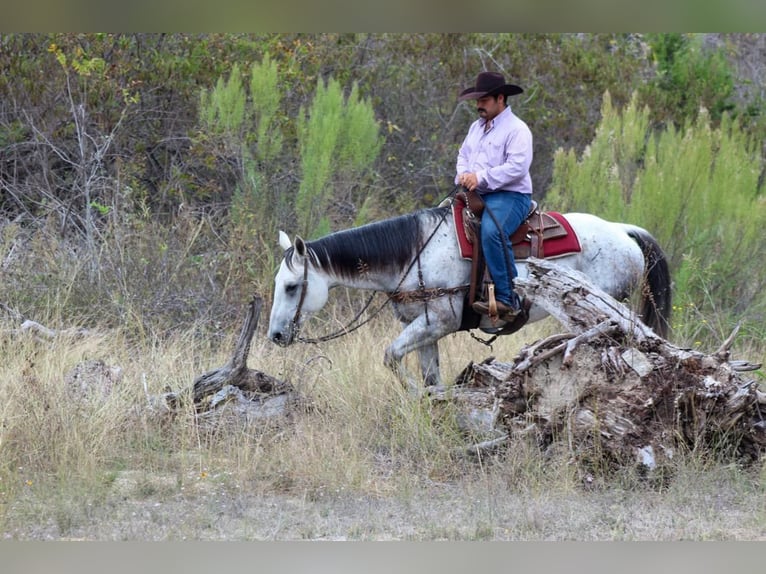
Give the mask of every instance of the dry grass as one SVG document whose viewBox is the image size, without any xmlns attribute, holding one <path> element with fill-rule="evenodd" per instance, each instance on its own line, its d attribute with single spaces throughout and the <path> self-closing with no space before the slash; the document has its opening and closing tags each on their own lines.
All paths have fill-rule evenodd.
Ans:
<svg viewBox="0 0 766 574">
<path fill-rule="evenodd" d="M 117 333 L 43 343 L 30 339 L 7 337 L 0 341 L 6 360 L 0 367 L 0 530 L 6 538 L 134 540 L 201 539 L 332 539 L 591 540 L 762 539 L 766 533 L 764 501 L 766 473 L 729 466 L 706 465 L 692 457 L 678 463 L 671 478 L 662 484 L 647 484 L 628 474 L 585 487 L 565 453 L 543 456 L 533 445 L 517 444 L 504 454 L 474 462 L 454 455 L 464 440 L 449 417 L 435 417 L 428 404 L 409 396 L 382 365 L 383 350 L 395 328 L 389 318 L 380 319 L 352 335 L 320 346 L 298 345 L 284 350 L 255 335 L 249 366 L 293 382 L 310 406 L 287 421 L 258 426 L 228 425 L 205 431 L 193 423 L 193 412 L 183 412 L 172 419 L 153 416 L 147 408 L 144 384 L 151 395 L 189 387 L 197 375 L 226 361 L 234 338 L 215 348 L 187 333 L 129 344 Z M 462 333 L 443 341 L 443 375 L 448 382 L 469 362 L 491 355 L 510 360 L 523 342 L 518 336 L 500 339 L 491 350 Z M 67 390 L 64 377 L 75 365 L 91 358 L 122 367 L 122 378 L 111 393 L 78 399 Z M 527 328 L 524 341 L 546 335 L 552 325 Z"/>
</svg>

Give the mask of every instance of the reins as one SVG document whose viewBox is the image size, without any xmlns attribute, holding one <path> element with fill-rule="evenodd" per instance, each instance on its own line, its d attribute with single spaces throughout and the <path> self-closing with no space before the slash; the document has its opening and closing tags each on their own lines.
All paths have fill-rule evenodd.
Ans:
<svg viewBox="0 0 766 574">
<path fill-rule="evenodd" d="M 417 301 L 423 301 L 426 306 L 429 299 L 456 293 L 468 289 L 468 285 L 451 288 L 426 288 L 422 279 L 422 272 L 420 268 L 420 255 L 446 219 L 449 209 L 443 215 L 426 240 L 418 250 L 412 261 L 403 274 L 401 279 L 394 291 L 386 293 L 387 298 L 372 314 L 363 321 L 355 325 L 370 305 L 378 292 L 376 291 L 370 296 L 364 306 L 346 326 L 330 334 L 315 338 L 305 338 L 298 336 L 296 340 L 303 343 L 319 343 L 329 341 L 351 333 L 369 322 L 378 315 L 389 302 L 402 303 Z M 308 286 L 308 255 L 304 264 L 304 269 L 301 295 L 297 306 L 295 315 L 292 321 L 295 328 L 299 328 L 299 321 Z M 415 264 L 418 263 L 418 290 L 401 292 L 399 289 Z M 458 189 L 457 185 L 445 198 L 455 194 Z"/>
<path fill-rule="evenodd" d="M 381 312 L 390 299 L 388 299 L 382 304 L 366 319 L 358 324 L 354 325 L 371 304 L 377 292 L 374 292 L 368 299 L 363 307 L 348 324 L 348 325 L 333 333 L 315 338 L 305 338 L 298 336 L 296 340 L 303 343 L 313 343 L 313 344 L 330 341 L 350 333 L 356 330 L 372 320 L 376 316 Z M 296 327 L 300 314 L 298 308 L 294 320 Z M 298 304 L 302 305 L 303 296 Z M 306 285 L 304 283 L 304 290 Z"/>
</svg>

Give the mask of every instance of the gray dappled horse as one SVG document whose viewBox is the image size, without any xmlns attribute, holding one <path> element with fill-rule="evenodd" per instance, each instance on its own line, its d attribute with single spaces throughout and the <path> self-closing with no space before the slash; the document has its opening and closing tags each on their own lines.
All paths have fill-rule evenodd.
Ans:
<svg viewBox="0 0 766 574">
<path fill-rule="evenodd" d="M 401 295 L 411 293 L 414 297 L 392 297 L 391 301 L 395 314 L 405 327 L 385 351 L 384 363 L 411 386 L 415 382 L 402 366 L 403 357 L 413 351 L 418 351 L 420 369 L 426 386 L 440 385 L 438 339 L 461 329 L 467 286 L 470 280 L 471 262 L 458 253 L 454 219 L 449 214 L 450 206 L 426 209 L 334 233 L 313 241 L 305 241 L 297 236 L 292 244 L 288 236 L 280 230 L 279 242 L 285 253 L 276 277 L 268 334 L 273 342 L 286 347 L 295 342 L 302 323 L 327 303 L 329 289 L 340 285 Z M 671 286 L 666 258 L 658 243 L 645 229 L 629 224 L 610 222 L 591 214 L 570 213 L 565 215 L 579 239 L 581 251 L 555 258 L 557 264 L 583 273 L 598 287 L 618 300 L 628 298 L 637 288 L 641 300 L 639 311 L 640 318 L 659 335 L 666 337 L 671 306 Z M 548 314 L 531 300 L 528 323 L 542 319 Z M 519 278 L 527 277 L 525 262 L 517 261 Z M 492 332 L 485 316 L 480 327 Z M 417 297 L 420 292 L 430 294 L 427 298 Z"/>
</svg>

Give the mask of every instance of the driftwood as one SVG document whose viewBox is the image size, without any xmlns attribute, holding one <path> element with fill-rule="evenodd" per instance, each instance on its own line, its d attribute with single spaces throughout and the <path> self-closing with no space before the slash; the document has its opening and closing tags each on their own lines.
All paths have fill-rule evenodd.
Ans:
<svg viewBox="0 0 766 574">
<path fill-rule="evenodd" d="M 204 373 L 195 380 L 193 386 L 193 399 L 195 404 L 199 405 L 209 396 L 219 392 L 227 385 L 232 386 L 249 393 L 274 395 L 291 390 L 289 385 L 265 373 L 247 367 L 247 357 L 249 353 L 253 336 L 259 320 L 262 307 L 262 300 L 259 296 L 255 296 L 248 306 L 243 326 L 231 359 L 223 366 Z"/>
<path fill-rule="evenodd" d="M 82 328 L 72 328 L 57 330 L 47 327 L 33 320 L 25 318 L 22 313 L 0 301 L 0 314 L 4 314 L 13 321 L 20 324 L 19 328 L 6 331 L 4 333 L 15 336 L 30 334 L 40 341 L 48 341 L 58 337 L 71 338 L 83 338 L 93 334 L 90 330 Z"/>
<path fill-rule="evenodd" d="M 293 394 L 293 387 L 289 384 L 260 371 L 248 368 L 247 361 L 253 336 L 259 320 L 262 307 L 262 299 L 256 295 L 248 306 L 243 325 L 232 356 L 225 365 L 202 374 L 194 381 L 191 393 L 194 404 L 200 420 L 216 420 L 224 414 L 249 421 L 284 415 Z M 178 397 L 165 395 L 167 402 L 171 403 Z"/>
<path fill-rule="evenodd" d="M 262 299 L 257 294 L 248 305 L 242 328 L 231 357 L 224 365 L 206 372 L 196 378 L 191 388 L 186 391 L 177 392 L 169 389 L 161 396 L 150 396 L 146 390 L 147 401 L 151 410 L 163 415 L 174 414 L 180 409 L 184 400 L 191 399 L 199 422 L 214 426 L 222 421 L 247 422 L 286 415 L 294 393 L 291 385 L 260 371 L 247 367 L 247 359 L 262 307 Z"/>
<path fill-rule="evenodd" d="M 519 436 L 533 436 L 544 449 L 563 445 L 577 461 L 602 469 L 634 463 L 651 470 L 684 449 L 744 461 L 758 461 L 766 448 L 766 394 L 744 374 L 762 365 L 730 359 L 730 351 L 738 329 L 711 355 L 678 347 L 659 337 L 627 308 L 593 285 L 581 274 L 560 268 L 549 261 L 529 260 L 530 278 L 518 282 L 519 291 L 537 301 L 569 331 L 525 346 L 511 364 L 492 359 L 465 367 L 452 389 L 436 393 L 433 399 L 458 405 L 458 422 L 478 440 L 468 452 L 483 453 Z"/>
</svg>

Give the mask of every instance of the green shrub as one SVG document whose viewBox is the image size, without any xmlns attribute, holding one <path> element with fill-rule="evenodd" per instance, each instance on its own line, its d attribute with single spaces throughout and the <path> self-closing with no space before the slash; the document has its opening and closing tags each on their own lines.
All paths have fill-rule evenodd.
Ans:
<svg viewBox="0 0 766 574">
<path fill-rule="evenodd" d="M 746 318 L 766 306 L 766 273 L 762 266 L 752 264 L 766 257 L 766 247 L 762 240 L 762 223 L 766 217 L 766 200 L 759 178 L 764 166 L 757 144 L 725 113 L 718 128 L 713 128 L 706 110 L 702 109 L 694 123 L 684 130 L 670 126 L 655 133 L 648 124 L 649 110 L 638 106 L 636 98 L 621 112 L 615 109 L 607 93 L 602 108 L 602 118 L 593 141 L 579 159 L 570 151 L 558 150 L 554 169 L 554 184 L 547 200 L 558 209 L 589 211 L 612 220 L 631 222 L 647 228 L 666 250 L 673 275 L 683 279 L 676 283 L 675 299 L 687 308 L 691 303 L 703 316 L 716 317 L 720 328 L 709 336 L 720 339 L 738 318 Z"/>
<path fill-rule="evenodd" d="M 332 226 L 327 214 L 331 203 L 349 199 L 343 189 L 335 189 L 337 185 L 347 190 L 357 187 L 357 182 L 369 172 L 381 149 L 382 141 L 371 104 L 359 97 L 358 87 L 354 85 L 348 97 L 344 98 L 340 84 L 332 79 L 326 82 L 319 79 L 313 100 L 309 109 L 302 109 L 298 119 L 298 132 L 300 148 L 301 180 L 295 204 L 299 232 L 308 238 L 318 236 L 330 230 Z M 358 198 L 360 205 L 365 197 Z"/>
<path fill-rule="evenodd" d="M 734 89 L 733 73 L 724 53 L 718 50 L 705 50 L 702 44 L 702 36 L 698 34 L 665 33 L 667 34 L 648 34 L 647 39 L 650 46 L 657 71 L 656 79 L 646 84 L 642 90 L 642 97 L 658 115 L 660 121 L 673 121 L 678 124 L 695 120 L 701 107 L 707 109 L 715 121 L 720 120 L 723 114 L 734 110 L 734 105 L 731 99 Z"/>
</svg>

